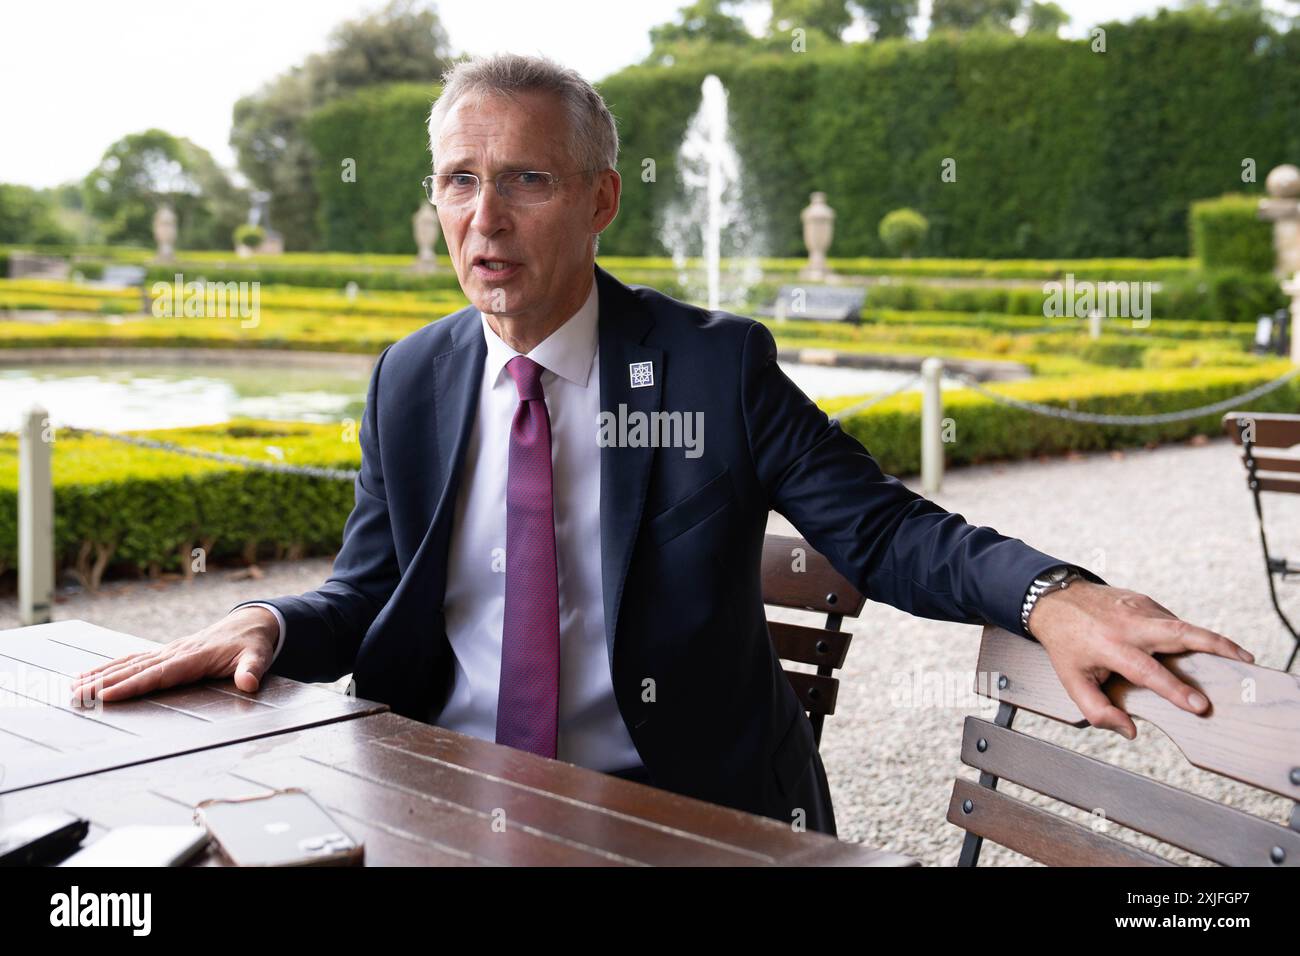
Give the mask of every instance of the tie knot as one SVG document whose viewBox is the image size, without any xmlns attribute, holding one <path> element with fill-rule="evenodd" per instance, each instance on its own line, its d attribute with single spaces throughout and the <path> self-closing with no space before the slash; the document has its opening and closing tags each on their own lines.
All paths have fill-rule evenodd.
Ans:
<svg viewBox="0 0 1300 956">
<path fill-rule="evenodd" d="M 506 368 L 516 384 L 520 401 L 542 400 L 544 396 L 541 384 L 542 366 L 525 356 L 517 356 L 507 363 Z"/>
</svg>

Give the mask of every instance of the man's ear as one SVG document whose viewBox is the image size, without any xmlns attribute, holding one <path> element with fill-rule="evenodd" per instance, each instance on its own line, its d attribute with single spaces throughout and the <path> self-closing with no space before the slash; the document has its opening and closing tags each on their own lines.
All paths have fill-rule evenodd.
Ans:
<svg viewBox="0 0 1300 956">
<path fill-rule="evenodd" d="M 615 219 L 620 207 L 621 189 L 621 178 L 616 170 L 606 170 L 601 173 L 601 182 L 598 190 L 596 207 L 592 222 L 593 233 L 599 235 Z"/>
</svg>

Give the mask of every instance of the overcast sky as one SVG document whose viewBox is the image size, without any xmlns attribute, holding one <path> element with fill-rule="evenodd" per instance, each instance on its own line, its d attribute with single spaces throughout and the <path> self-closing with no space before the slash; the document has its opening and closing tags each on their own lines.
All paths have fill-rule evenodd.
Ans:
<svg viewBox="0 0 1300 956">
<path fill-rule="evenodd" d="M 311 0 L 305 3 L 270 0 L 116 0 L 5 0 L 0 39 L 0 85 L 5 103 L 0 115 L 0 180 L 44 187 L 84 177 L 111 143 L 126 134 L 157 127 L 202 145 L 225 167 L 235 166 L 228 140 L 233 103 L 282 71 L 323 48 L 334 25 L 383 6 L 381 0 Z M 544 54 L 572 66 L 593 82 L 649 54 L 648 28 L 671 19 L 687 0 L 642 0 L 612 4 L 609 0 L 494 0 L 490 4 L 456 1 L 437 5 L 455 52 L 484 53 L 502 50 Z M 1065 33 L 1080 36 L 1094 23 L 1150 12 L 1165 4 L 1154 0 L 1056 0 L 1075 20 Z M 767 4 L 758 4 L 746 18 L 755 33 L 765 25 Z M 1297 5 L 1277 0 L 1269 5 L 1292 12 Z M 929 0 L 921 0 L 922 18 L 928 18 Z M 863 36 L 857 28 L 845 35 L 851 39 Z"/>
</svg>

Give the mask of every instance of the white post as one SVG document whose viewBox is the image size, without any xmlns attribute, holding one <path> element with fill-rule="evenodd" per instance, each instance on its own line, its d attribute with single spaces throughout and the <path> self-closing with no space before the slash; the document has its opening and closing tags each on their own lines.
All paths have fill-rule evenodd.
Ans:
<svg viewBox="0 0 1300 956">
<path fill-rule="evenodd" d="M 1090 338 L 1095 340 L 1100 338 L 1102 327 L 1102 315 L 1099 310 L 1094 309 L 1089 314 L 1089 330 Z"/>
<path fill-rule="evenodd" d="M 1300 270 L 1288 281 L 1283 283 L 1282 290 L 1291 297 L 1290 310 L 1291 323 L 1290 336 L 1290 356 L 1293 363 L 1300 366 Z"/>
<path fill-rule="evenodd" d="M 48 412 L 38 405 L 29 409 L 22 423 L 19 440 L 18 551 L 18 582 L 20 621 L 24 626 L 52 621 L 54 567 L 53 550 L 53 498 L 50 442 L 45 440 L 45 430 L 48 420 Z"/>
<path fill-rule="evenodd" d="M 922 390 L 921 445 L 921 466 L 922 492 L 927 495 L 937 493 L 941 488 L 944 465 L 944 457 L 942 435 L 943 404 L 940 384 L 943 366 L 942 359 L 932 357 L 924 359 L 921 365 Z"/>
</svg>

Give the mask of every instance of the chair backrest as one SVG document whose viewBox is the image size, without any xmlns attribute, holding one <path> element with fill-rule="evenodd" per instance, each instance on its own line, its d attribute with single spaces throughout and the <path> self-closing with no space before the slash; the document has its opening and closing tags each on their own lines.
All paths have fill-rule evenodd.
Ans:
<svg viewBox="0 0 1300 956">
<path fill-rule="evenodd" d="M 1011 729 L 1011 718 L 1019 707 L 1081 728 L 1089 725 L 1060 683 L 1042 645 L 989 624 L 983 631 L 975 691 L 1000 702 L 997 721 L 966 718 L 961 760 L 982 773 L 978 784 L 957 778 L 946 819 L 968 832 L 961 863 L 972 866 L 978 858 L 979 841 L 987 838 L 1048 865 L 1170 865 L 1166 859 L 993 789 L 1002 778 L 1204 858 L 1225 865 L 1300 866 L 1300 803 L 1296 804 L 1287 827 Z M 1208 716 L 1192 715 L 1149 690 L 1115 675 L 1105 686 L 1106 695 L 1121 709 L 1158 727 L 1195 766 L 1300 802 L 1300 678 L 1275 670 L 1199 652 L 1162 656 L 1162 663 L 1212 701 Z"/>
<path fill-rule="evenodd" d="M 828 560 L 800 537 L 766 535 L 762 558 L 762 592 L 765 605 L 827 613 L 824 628 L 818 628 L 773 621 L 767 623 L 779 659 L 816 666 L 816 673 L 786 670 L 786 675 L 813 723 L 815 739 L 819 747 L 824 717 L 834 714 L 839 682 L 832 672 L 844 665 L 852 635 L 840 629 L 844 617 L 858 617 L 867 599 L 833 568 Z"/>
<path fill-rule="evenodd" d="M 1300 493 L 1300 449 L 1300 415 L 1235 411 L 1224 415 L 1222 422 L 1225 431 L 1237 445 L 1243 445 L 1243 457 L 1248 473 L 1248 481 L 1256 481 L 1260 491 Z M 1273 473 L 1260 475 L 1259 472 Z"/>
</svg>

